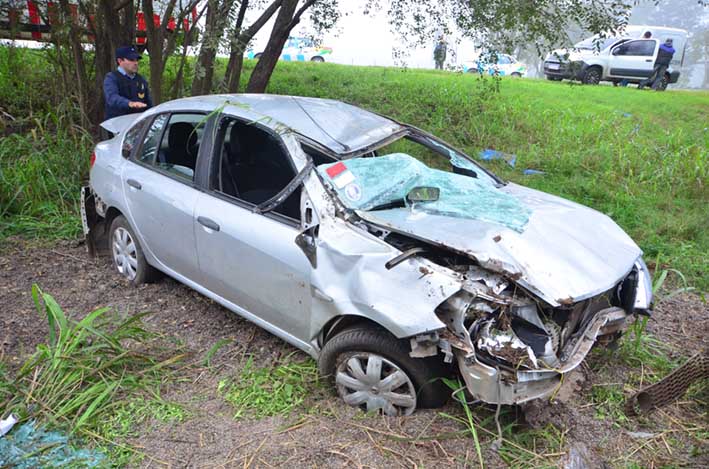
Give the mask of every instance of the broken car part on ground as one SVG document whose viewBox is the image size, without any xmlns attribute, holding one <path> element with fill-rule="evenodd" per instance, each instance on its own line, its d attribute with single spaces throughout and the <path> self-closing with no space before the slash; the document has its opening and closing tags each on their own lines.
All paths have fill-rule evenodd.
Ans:
<svg viewBox="0 0 709 469">
<path fill-rule="evenodd" d="M 459 151 L 423 131 L 338 101 L 270 95 L 227 95 L 190 98 L 167 102 L 146 112 L 112 119 L 102 125 L 116 136 L 95 146 L 89 187 L 84 187 L 82 213 L 89 252 L 94 254 L 107 238 L 115 269 L 134 284 L 156 279 L 161 272 L 171 276 L 317 358 L 322 375 L 331 376 L 341 397 L 351 405 L 395 415 L 442 404 L 450 393 L 436 377 L 460 373 L 473 397 L 489 403 L 514 404 L 553 394 L 563 375 L 579 365 L 595 343 L 615 341 L 631 314 L 650 314 L 652 298 L 649 274 L 636 244 L 606 215 L 558 197 L 504 182 Z"/>
</svg>

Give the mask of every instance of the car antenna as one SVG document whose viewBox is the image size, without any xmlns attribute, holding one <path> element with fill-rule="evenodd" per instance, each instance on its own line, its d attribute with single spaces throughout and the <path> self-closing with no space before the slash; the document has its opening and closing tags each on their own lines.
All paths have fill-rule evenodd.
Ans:
<svg viewBox="0 0 709 469">
<path fill-rule="evenodd" d="M 327 132 L 308 112 L 301 104 L 296 97 L 291 97 L 301 109 L 311 120 L 318 128 L 330 138 L 337 143 L 342 146 L 345 151 L 350 151 L 350 147 L 347 145 L 339 141 Z"/>
</svg>

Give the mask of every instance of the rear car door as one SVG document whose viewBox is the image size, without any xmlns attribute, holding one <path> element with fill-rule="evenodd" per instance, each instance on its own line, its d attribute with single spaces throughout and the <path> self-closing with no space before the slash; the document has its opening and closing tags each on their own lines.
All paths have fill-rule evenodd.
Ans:
<svg viewBox="0 0 709 469">
<path fill-rule="evenodd" d="M 151 122 L 140 146 L 124 169 L 122 176 L 129 220 L 140 238 L 145 251 L 155 259 L 161 269 L 194 280 L 199 274 L 195 244 L 193 222 L 194 209 L 199 192 L 195 183 L 195 174 L 202 135 L 206 118 L 204 114 L 184 112 L 158 114 Z"/>
<path fill-rule="evenodd" d="M 646 78 L 650 76 L 653 70 L 658 48 L 658 41 L 654 39 L 640 39 L 625 42 L 611 49 L 609 75 L 615 77 L 638 78 Z"/>
<path fill-rule="evenodd" d="M 296 171 L 287 149 L 279 136 L 253 122 L 247 123 L 235 118 L 225 117 L 218 126 L 210 169 L 207 191 L 199 196 L 195 213 L 195 233 L 203 284 L 206 288 L 243 309 L 242 314 L 258 323 L 292 343 L 308 341 L 311 302 L 310 283 L 311 265 L 294 240 L 300 232 L 300 199 L 302 187 L 298 188 L 273 210 L 258 214 L 257 206 L 282 194 L 296 176 Z"/>
</svg>

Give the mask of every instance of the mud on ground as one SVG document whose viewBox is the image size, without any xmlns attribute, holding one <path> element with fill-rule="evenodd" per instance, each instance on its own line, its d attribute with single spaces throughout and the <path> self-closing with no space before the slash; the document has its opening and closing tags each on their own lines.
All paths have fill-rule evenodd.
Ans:
<svg viewBox="0 0 709 469">
<path fill-rule="evenodd" d="M 117 317 L 139 312 L 152 311 L 145 321 L 148 328 L 189 353 L 188 364 L 162 388 L 163 398 L 180 404 L 188 413 L 183 422 L 165 423 L 153 418 L 141 423 L 134 429 L 137 436 L 124 441 L 139 451 L 135 466 L 152 467 L 479 467 L 473 440 L 463 423 L 450 417 L 466 420 L 459 404 L 451 403 L 439 410 L 422 410 L 407 418 L 388 418 L 363 414 L 344 405 L 324 387 L 317 386 L 299 409 L 286 416 L 234 419 L 235 410 L 216 389 L 220 380 L 236 376 L 250 355 L 257 365 L 268 365 L 295 353 L 290 359 L 306 359 L 305 354 L 168 277 L 156 283 L 132 289 L 112 271 L 108 259 L 90 260 L 80 242 L 61 242 L 42 246 L 15 239 L 0 245 L 0 360 L 14 370 L 45 338 L 47 325 L 39 319 L 30 294 L 35 282 L 75 318 L 107 305 Z M 678 403 L 645 417 L 618 417 L 608 403 L 599 399 L 598 389 L 614 387 L 627 395 L 638 388 L 643 371 L 629 366 L 615 354 L 596 352 L 568 379 L 553 403 L 538 402 L 526 409 L 526 421 L 520 408 L 503 409 L 502 426 L 514 424 L 514 435 L 498 449 L 495 443 L 494 407 L 472 406 L 485 428 L 478 427 L 485 467 L 555 467 L 709 467 L 706 389 L 696 387 Z M 709 309 L 699 296 L 685 294 L 660 302 L 647 330 L 669 347 L 671 356 L 679 362 L 708 344 Z M 221 339 L 231 340 L 215 354 L 208 369 L 203 363 L 206 352 Z"/>
</svg>

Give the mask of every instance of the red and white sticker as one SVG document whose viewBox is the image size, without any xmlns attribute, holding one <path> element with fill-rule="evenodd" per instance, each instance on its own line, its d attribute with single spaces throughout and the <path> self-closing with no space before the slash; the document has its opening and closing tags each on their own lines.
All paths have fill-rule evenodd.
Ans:
<svg viewBox="0 0 709 469">
<path fill-rule="evenodd" d="M 351 183 L 354 182 L 355 178 L 353 174 L 348 170 L 344 163 L 340 162 L 326 169 L 326 172 L 337 188 L 341 189 Z"/>
</svg>

